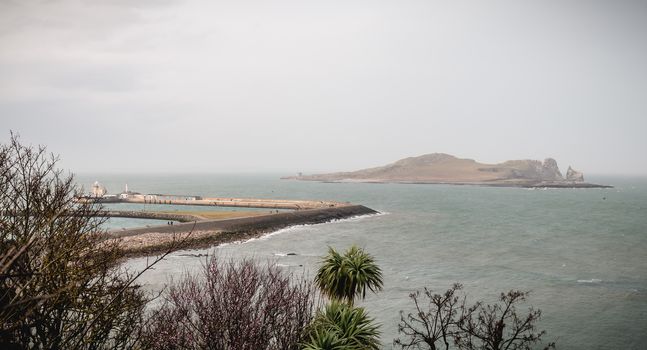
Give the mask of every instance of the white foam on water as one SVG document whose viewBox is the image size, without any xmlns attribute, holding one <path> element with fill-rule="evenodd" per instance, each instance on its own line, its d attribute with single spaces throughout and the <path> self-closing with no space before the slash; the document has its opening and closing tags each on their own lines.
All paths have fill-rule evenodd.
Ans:
<svg viewBox="0 0 647 350">
<path fill-rule="evenodd" d="M 603 281 L 599 279 L 589 279 L 587 280 L 577 280 L 578 283 L 586 283 L 590 284 L 595 283 L 600 283 Z"/>
<path fill-rule="evenodd" d="M 277 230 L 261 236 L 242 241 L 227 243 L 230 244 L 242 244 L 251 242 L 256 241 L 263 241 L 269 239 L 270 237 L 289 232 L 298 231 L 308 227 L 331 224 L 345 223 L 352 222 L 356 222 L 367 218 L 380 216 L 390 214 L 386 212 L 379 212 L 372 214 L 364 214 L 350 217 L 342 219 L 333 219 L 324 223 L 296 225 Z"/>
</svg>

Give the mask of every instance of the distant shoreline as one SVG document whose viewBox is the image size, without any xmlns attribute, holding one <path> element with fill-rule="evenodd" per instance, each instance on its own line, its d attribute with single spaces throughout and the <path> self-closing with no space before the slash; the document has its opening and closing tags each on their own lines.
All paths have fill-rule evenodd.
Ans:
<svg viewBox="0 0 647 350">
<path fill-rule="evenodd" d="M 389 180 L 367 179 L 353 179 L 329 180 L 293 177 L 282 177 L 283 180 L 314 181 L 324 183 L 361 183 L 384 184 L 416 184 L 439 185 L 475 186 L 494 187 L 523 188 L 614 188 L 614 186 L 580 182 L 551 182 L 525 183 L 521 182 L 513 183 L 472 182 L 454 182 L 432 181 L 407 181 Z"/>
</svg>

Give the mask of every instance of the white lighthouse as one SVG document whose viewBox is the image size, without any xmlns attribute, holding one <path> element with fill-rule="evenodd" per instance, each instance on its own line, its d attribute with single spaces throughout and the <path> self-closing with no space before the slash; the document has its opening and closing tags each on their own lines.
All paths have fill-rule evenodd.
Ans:
<svg viewBox="0 0 647 350">
<path fill-rule="evenodd" d="M 107 189 L 97 181 L 96 180 L 92 186 L 92 190 L 91 193 L 93 197 L 97 197 L 98 198 L 102 197 L 107 194 Z"/>
</svg>

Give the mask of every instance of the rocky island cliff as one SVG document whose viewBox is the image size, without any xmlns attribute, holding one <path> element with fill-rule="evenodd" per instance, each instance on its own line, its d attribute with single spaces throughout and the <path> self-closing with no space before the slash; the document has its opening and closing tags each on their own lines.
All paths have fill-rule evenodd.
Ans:
<svg viewBox="0 0 647 350">
<path fill-rule="evenodd" d="M 433 153 L 415 157 L 405 158 L 384 166 L 354 171 L 312 175 L 302 175 L 283 178 L 300 180 L 334 182 L 363 182 L 386 183 L 423 183 L 496 186 L 524 187 L 588 188 L 609 186 L 586 183 L 583 174 L 569 167 L 564 178 L 555 160 L 547 157 L 543 162 L 536 160 L 512 160 L 497 164 L 484 164 L 471 159 L 464 159 L 442 153 Z"/>
</svg>

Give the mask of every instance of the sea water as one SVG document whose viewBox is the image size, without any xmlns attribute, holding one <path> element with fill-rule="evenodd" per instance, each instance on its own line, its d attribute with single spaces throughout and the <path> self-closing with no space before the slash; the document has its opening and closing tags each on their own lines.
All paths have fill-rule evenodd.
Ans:
<svg viewBox="0 0 647 350">
<path fill-rule="evenodd" d="M 178 279 L 184 271 L 197 272 L 206 259 L 199 254 L 207 254 L 236 259 L 251 257 L 264 261 L 270 260 L 292 272 L 312 278 L 320 260 L 330 246 L 342 251 L 355 243 L 374 256 L 384 273 L 384 290 L 377 294 L 368 294 L 365 301 L 360 302 L 381 325 L 383 348 L 390 349 L 397 332 L 400 310 L 413 311 L 408 294 L 426 287 L 441 293 L 455 282 L 461 282 L 470 300 L 496 301 L 499 293 L 514 289 L 531 292 L 527 306 L 541 309 L 543 313 L 538 328 L 547 330 L 546 340 L 556 341 L 560 349 L 647 349 L 647 178 L 595 178 L 587 180 L 616 186 L 611 189 L 535 189 L 409 184 L 324 183 L 280 180 L 278 175 L 85 175 L 77 177 L 79 183 L 88 186 L 96 180 L 101 181 L 111 193 L 119 192 L 127 182 L 129 189 L 145 193 L 163 193 L 210 196 L 334 200 L 362 204 L 381 212 L 381 214 L 316 225 L 298 226 L 282 230 L 258 239 L 196 251 L 174 253 L 142 277 L 140 282 L 153 291 L 161 290 L 171 278 Z M 143 267 L 147 259 L 131 259 L 126 266 L 135 270 Z M 121 219 L 119 225 L 143 226 L 135 219 Z M 165 207 L 165 210 L 187 210 L 187 207 Z M 209 210 L 233 210 L 223 208 Z"/>
</svg>

